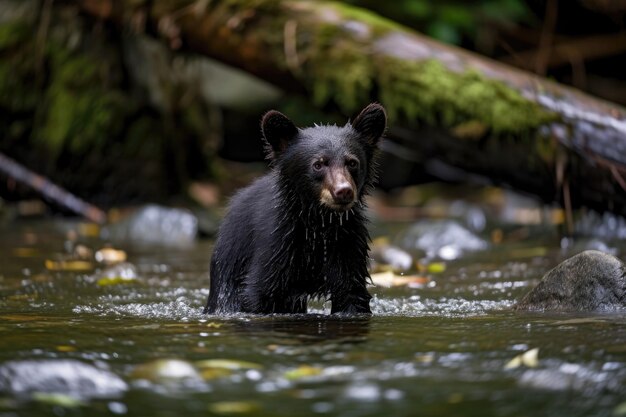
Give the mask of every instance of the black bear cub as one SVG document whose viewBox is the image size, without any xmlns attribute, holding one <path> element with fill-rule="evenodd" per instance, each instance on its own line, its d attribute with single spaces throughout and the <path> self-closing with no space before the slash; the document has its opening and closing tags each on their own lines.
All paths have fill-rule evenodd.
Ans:
<svg viewBox="0 0 626 417">
<path fill-rule="evenodd" d="M 369 277 L 367 266 L 369 236 L 366 226 L 364 196 L 370 191 L 375 178 L 378 143 L 386 127 L 386 113 L 381 105 L 374 103 L 363 109 L 353 122 L 342 126 L 317 126 L 299 129 L 285 115 L 271 110 L 262 119 L 262 130 L 272 168 L 270 172 L 236 194 L 232 199 L 228 213 L 221 226 L 211 262 L 209 297 L 204 313 L 228 313 L 241 312 L 262 314 L 279 313 L 306 313 L 308 298 L 321 298 L 332 302 L 332 313 L 371 313 L 369 302 L 371 297 L 365 287 Z"/>
</svg>

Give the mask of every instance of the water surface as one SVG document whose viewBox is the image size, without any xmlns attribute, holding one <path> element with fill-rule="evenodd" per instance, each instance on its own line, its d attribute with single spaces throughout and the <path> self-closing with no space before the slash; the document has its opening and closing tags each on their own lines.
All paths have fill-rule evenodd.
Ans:
<svg viewBox="0 0 626 417">
<path fill-rule="evenodd" d="M 371 288 L 373 317 L 329 317 L 328 307 L 317 302 L 309 315 L 258 317 L 251 316 L 213 317 L 200 314 L 208 292 L 208 264 L 212 242 L 203 240 L 185 249 L 115 245 L 128 253 L 128 260 L 136 267 L 138 278 L 132 284 L 98 285 L 93 272 L 47 271 L 45 261 L 69 250 L 67 231 L 81 228 L 75 223 L 23 223 L 4 227 L 0 243 L 0 364 L 41 360 L 42 373 L 51 364 L 72 358 L 123 380 L 128 387 L 101 395 L 95 392 L 71 395 L 78 401 L 71 405 L 35 392 L 0 391 L 0 416 L 87 415 L 176 416 L 180 415 L 375 416 L 525 416 L 599 416 L 626 415 L 626 314 L 567 314 L 511 312 L 509 307 L 537 282 L 543 273 L 574 252 L 562 250 L 558 241 L 547 239 L 499 246 L 446 264 L 445 272 L 431 275 L 431 284 L 420 287 Z M 538 364 L 508 369 L 511 359 L 533 348 L 539 348 Z M 159 359 L 167 359 L 172 371 L 153 378 L 140 371 Z M 201 366 L 206 359 L 229 359 L 242 366 L 218 372 Z M 88 248 L 99 249 L 105 243 L 97 239 L 79 238 Z"/>
</svg>

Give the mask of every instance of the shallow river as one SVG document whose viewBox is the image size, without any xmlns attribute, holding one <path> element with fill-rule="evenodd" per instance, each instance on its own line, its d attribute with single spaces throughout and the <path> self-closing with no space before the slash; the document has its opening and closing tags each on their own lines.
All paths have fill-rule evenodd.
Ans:
<svg viewBox="0 0 626 417">
<path fill-rule="evenodd" d="M 562 250 L 556 238 L 501 246 L 447 263 L 444 271 L 430 276 L 430 284 L 417 287 L 372 288 L 372 318 L 328 318 L 328 306 L 314 305 L 313 314 L 302 316 L 208 318 L 200 313 L 207 294 L 211 241 L 202 241 L 184 250 L 117 245 L 137 269 L 137 279 L 130 284 L 99 285 L 92 272 L 49 271 L 44 262 L 67 250 L 67 230 L 79 227 L 71 224 L 18 223 L 4 228 L 0 235 L 0 364 L 5 366 L 4 383 L 0 374 L 0 416 L 76 415 L 189 416 L 195 415 L 304 416 L 626 416 L 626 314 L 558 314 L 513 312 L 508 309 L 548 270 L 575 252 Z M 35 369 L 30 380 L 10 385 L 7 367 L 19 370 Z M 35 384 L 39 376 L 52 374 L 58 387 L 70 386 L 65 393 Z M 539 358 L 515 366 L 510 363 L 513 358 L 537 347 Z M 96 386 L 90 389 L 71 386 L 90 384 L 89 372 L 99 372 Z M 88 366 L 84 380 L 76 376 L 75 361 Z M 98 249 L 104 243 L 84 238 L 87 247 Z M 624 259 L 624 246 L 616 254 Z"/>
</svg>

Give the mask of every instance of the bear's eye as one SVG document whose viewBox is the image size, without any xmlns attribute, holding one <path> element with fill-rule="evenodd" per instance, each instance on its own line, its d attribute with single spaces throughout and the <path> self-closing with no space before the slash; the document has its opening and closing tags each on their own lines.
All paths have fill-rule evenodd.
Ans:
<svg viewBox="0 0 626 417">
<path fill-rule="evenodd" d="M 321 161 L 317 161 L 313 163 L 313 168 L 317 171 L 321 170 L 323 167 L 323 163 Z"/>
<path fill-rule="evenodd" d="M 352 169 L 356 169 L 359 165 L 359 164 L 358 160 L 354 159 L 351 159 L 347 161 L 347 164 L 348 168 Z"/>
</svg>

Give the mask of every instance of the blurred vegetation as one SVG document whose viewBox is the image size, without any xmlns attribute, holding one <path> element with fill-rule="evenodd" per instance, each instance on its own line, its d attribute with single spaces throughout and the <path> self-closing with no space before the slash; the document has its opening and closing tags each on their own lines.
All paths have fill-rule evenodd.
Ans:
<svg viewBox="0 0 626 417">
<path fill-rule="evenodd" d="M 526 99 L 497 82 L 483 79 L 478 73 L 452 74 L 437 62 L 407 62 L 391 59 L 378 62 L 353 49 L 347 40 L 333 28 L 315 34 L 303 63 L 313 67 L 304 83 L 311 97 L 295 98 L 227 67 L 217 69 L 205 59 L 175 49 L 165 31 L 177 29 L 175 24 L 152 27 L 139 19 L 123 30 L 80 13 L 75 3 L 49 0 L 0 0 L 0 150 L 23 164 L 94 203 L 105 207 L 117 204 L 166 200 L 173 196 L 186 198 L 187 186 L 196 181 L 229 182 L 233 176 L 225 167 L 223 157 L 245 161 L 262 160 L 258 123 L 261 112 L 274 107 L 290 115 L 300 126 L 322 121 L 339 122 L 371 99 L 372 89 L 386 103 L 391 117 L 441 125 L 481 137 L 488 127 L 498 134 L 533 130 L 551 119 L 551 115 L 526 105 Z M 338 8 L 357 15 L 356 19 L 408 26 L 439 40 L 514 61 L 516 51 L 528 51 L 530 57 L 541 59 L 547 2 L 527 0 L 446 0 L 435 2 L 424 0 L 401 0 L 382 2 L 371 0 L 345 0 Z M 552 29 L 555 42 L 566 36 L 616 30 L 624 18 L 615 11 L 589 11 L 581 2 L 561 3 L 557 22 Z M 616 96 L 624 84 L 615 81 L 626 69 L 624 57 L 607 57 L 598 73 L 608 70 L 614 82 L 603 90 Z M 21 199 L 25 193 L 0 180 L 0 197 Z M 412 76 L 398 81 L 387 68 L 402 68 Z M 560 68 L 547 71 L 549 77 L 569 79 Z M 602 84 L 585 72 L 581 78 L 591 87 Z M 283 28 L 273 28 L 282 55 Z M 232 36 L 238 36 L 236 20 L 254 18 L 253 13 L 233 20 Z M 372 85 L 373 72 L 383 75 L 376 86 Z M 342 61 L 341 69 L 324 63 Z M 579 24 L 581 17 L 590 15 L 584 26 Z M 354 10 L 347 6 L 358 6 L 372 11 Z M 614 27 L 607 26 L 608 19 L 616 22 Z M 392 20 L 378 19 L 377 13 Z"/>
<path fill-rule="evenodd" d="M 370 9 L 397 22 L 416 29 L 431 37 L 447 43 L 458 45 L 465 44 L 474 45 L 484 35 L 485 23 L 498 23 L 504 25 L 508 25 L 520 22 L 528 23 L 534 17 L 523 0 L 474 0 L 470 1 L 450 0 L 437 1 L 421 0 L 398 0 L 392 1 L 360 0 L 346 0 L 347 3 Z"/>
<path fill-rule="evenodd" d="M 4 132 L 0 149 L 78 193 L 95 197 L 95 202 L 106 205 L 115 201 L 138 201 L 163 199 L 181 190 L 188 181 L 194 177 L 215 178 L 217 169 L 214 159 L 215 148 L 211 135 L 212 127 L 207 117 L 207 104 L 188 92 L 194 90 L 174 83 L 170 86 L 167 109 L 159 109 L 150 103 L 146 92 L 139 89 L 130 79 L 123 55 L 123 34 L 104 25 L 94 28 L 71 7 L 46 8 L 37 2 L 30 2 L 36 12 L 3 19 L 0 25 L 0 131 Z"/>
</svg>

